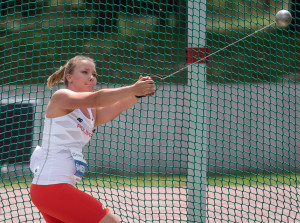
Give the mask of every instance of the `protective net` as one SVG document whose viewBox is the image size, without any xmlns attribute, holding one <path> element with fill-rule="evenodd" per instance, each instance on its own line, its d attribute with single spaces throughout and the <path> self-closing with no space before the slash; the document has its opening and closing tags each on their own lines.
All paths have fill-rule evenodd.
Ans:
<svg viewBox="0 0 300 223">
<path fill-rule="evenodd" d="M 299 196 L 300 139 L 299 31 L 299 3 L 295 1 L 265 1 L 167 0 L 140 1 L 46 0 L 31 0 L 15 1 L 7 0 L 0 3 L 1 20 L 0 29 L 1 102 L 0 127 L 0 222 L 44 222 L 42 215 L 31 202 L 29 192 L 32 176 L 29 166 L 30 156 L 36 146 L 41 144 L 45 110 L 51 96 L 61 85 L 51 90 L 46 87 L 46 79 L 69 59 L 77 55 L 86 55 L 95 59 L 99 76 L 97 89 L 118 87 L 133 84 L 139 76 L 153 75 L 164 77 L 186 66 L 191 65 L 165 80 L 154 96 L 142 98 L 134 107 L 121 114 L 118 118 L 97 128 L 89 145 L 84 148 L 84 154 L 88 164 L 88 170 L 82 182 L 77 187 L 103 202 L 124 222 L 296 222 L 300 220 Z M 198 59 L 248 35 L 274 21 L 276 12 L 282 9 L 290 10 L 294 18 L 290 26 L 284 29 L 272 26 L 226 49 L 204 61 L 191 64 Z"/>
</svg>

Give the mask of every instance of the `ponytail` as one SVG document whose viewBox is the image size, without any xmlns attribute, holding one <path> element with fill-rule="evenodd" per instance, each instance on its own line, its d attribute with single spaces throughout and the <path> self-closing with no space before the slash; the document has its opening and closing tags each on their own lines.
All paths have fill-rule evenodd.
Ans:
<svg viewBox="0 0 300 223">
<path fill-rule="evenodd" d="M 60 82 L 64 79 L 65 70 L 66 70 L 65 66 L 61 66 L 59 70 L 52 74 L 47 80 L 47 87 L 51 89 L 54 85 Z"/>
</svg>

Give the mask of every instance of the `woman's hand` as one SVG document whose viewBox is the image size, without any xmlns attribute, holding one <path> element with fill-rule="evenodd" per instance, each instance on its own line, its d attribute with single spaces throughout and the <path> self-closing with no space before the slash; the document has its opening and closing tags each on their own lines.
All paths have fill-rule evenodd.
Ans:
<svg viewBox="0 0 300 223">
<path fill-rule="evenodd" d="M 135 92 L 135 96 L 137 97 L 141 97 L 150 96 L 154 95 L 155 91 L 155 84 L 153 80 L 148 76 L 142 77 L 144 76 L 140 76 L 138 81 L 133 85 Z"/>
</svg>

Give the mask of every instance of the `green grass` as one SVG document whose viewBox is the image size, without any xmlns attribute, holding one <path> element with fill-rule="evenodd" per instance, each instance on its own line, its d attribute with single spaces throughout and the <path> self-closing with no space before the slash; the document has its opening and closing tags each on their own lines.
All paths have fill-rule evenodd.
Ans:
<svg viewBox="0 0 300 223">
<path fill-rule="evenodd" d="M 187 175 L 158 174 L 135 175 L 129 176 L 120 176 L 107 174 L 105 175 L 98 175 L 97 178 L 94 176 L 86 176 L 81 183 L 77 185 L 80 187 L 90 186 L 93 187 L 187 187 Z M 226 174 L 210 174 L 207 178 L 207 186 L 231 187 L 248 186 L 254 187 L 263 186 L 272 186 L 291 185 L 298 186 L 300 183 L 300 173 L 269 173 L 260 172 L 256 173 L 248 173 Z M 19 189 L 20 188 L 27 188 L 30 186 L 31 178 L 26 178 L 13 178 L 0 181 L 0 187 Z"/>
<path fill-rule="evenodd" d="M 158 174 L 148 174 L 144 175 L 124 176 L 107 175 L 99 176 L 97 176 L 97 180 L 94 176 L 89 179 L 85 178 L 82 183 L 83 186 L 88 185 L 88 186 L 111 187 L 138 187 L 136 186 L 143 187 L 186 187 L 187 183 L 187 179 L 185 175 Z"/>
<path fill-rule="evenodd" d="M 300 183 L 300 173 L 292 173 L 288 172 L 284 173 L 269 173 L 260 172 L 256 173 L 247 173 L 225 174 L 211 174 L 208 178 L 208 185 L 211 186 L 229 187 L 248 186 L 256 187 L 259 186 L 272 186 L 291 185 L 298 186 Z"/>
</svg>

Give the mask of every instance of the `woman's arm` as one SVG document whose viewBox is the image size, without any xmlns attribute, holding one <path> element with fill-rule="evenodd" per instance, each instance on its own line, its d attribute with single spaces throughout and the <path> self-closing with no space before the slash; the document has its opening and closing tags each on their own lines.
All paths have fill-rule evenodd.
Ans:
<svg viewBox="0 0 300 223">
<path fill-rule="evenodd" d="M 111 105 L 104 107 L 100 107 L 96 109 L 95 127 L 106 123 L 109 122 L 114 119 L 118 116 L 124 111 L 130 108 L 136 104 L 139 99 L 134 96 L 133 97 L 129 97 L 119 101 Z"/>
<path fill-rule="evenodd" d="M 109 122 L 114 119 L 118 116 L 124 111 L 130 108 L 136 104 L 139 99 L 139 98 L 135 97 L 139 95 L 137 95 L 133 97 L 129 97 L 119 101 L 109 106 L 104 107 L 100 107 L 96 109 L 96 116 L 95 127 L 106 123 Z M 144 81 L 149 80 L 149 78 L 140 76 L 139 79 L 140 81 Z M 154 82 L 153 83 L 153 92 L 150 94 L 148 95 L 152 95 L 153 94 L 155 89 Z M 146 95 L 148 94 L 143 94 Z"/>
<path fill-rule="evenodd" d="M 66 110 L 70 110 L 80 108 L 91 108 L 104 107 L 109 106 L 123 100 L 137 96 L 145 95 L 153 93 L 155 88 L 153 80 L 149 80 L 148 77 L 141 77 L 134 85 L 119 88 L 109 89 L 102 89 L 98 91 L 94 92 L 76 92 L 66 89 L 59 90 L 52 95 L 51 102 L 51 106 L 55 105 L 55 107 Z"/>
</svg>

